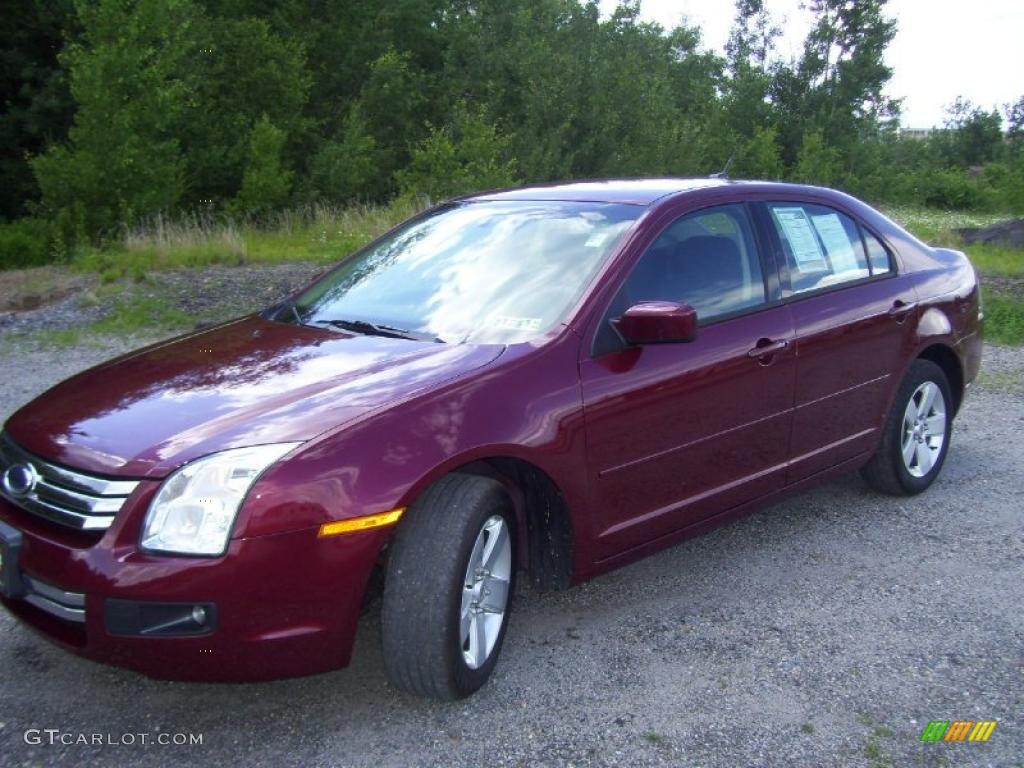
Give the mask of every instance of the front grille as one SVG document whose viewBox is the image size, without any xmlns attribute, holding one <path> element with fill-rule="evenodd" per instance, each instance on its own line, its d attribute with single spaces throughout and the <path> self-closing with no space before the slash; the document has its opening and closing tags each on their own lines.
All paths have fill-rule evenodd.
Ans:
<svg viewBox="0 0 1024 768">
<path fill-rule="evenodd" d="M 85 474 L 52 464 L 26 452 L 15 444 L 7 434 L 0 436 L 0 495 L 25 511 L 58 524 L 84 531 L 102 531 L 109 527 L 128 496 L 134 491 L 138 484 L 137 480 L 115 480 Z M 28 490 L 23 490 L 24 478 L 30 478 Z"/>
</svg>

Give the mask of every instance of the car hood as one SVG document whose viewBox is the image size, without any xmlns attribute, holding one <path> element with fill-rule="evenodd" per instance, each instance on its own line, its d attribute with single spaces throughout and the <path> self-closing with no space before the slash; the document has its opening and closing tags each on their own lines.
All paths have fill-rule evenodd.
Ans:
<svg viewBox="0 0 1024 768">
<path fill-rule="evenodd" d="M 309 439 L 368 412 L 490 363 L 502 353 L 502 345 L 455 345 L 357 335 L 268 321 L 255 316 L 146 348 L 91 369 L 66 380 L 16 412 L 5 426 L 10 436 L 25 449 L 51 461 L 100 474 L 159 478 L 189 459 L 232 447 Z"/>
</svg>

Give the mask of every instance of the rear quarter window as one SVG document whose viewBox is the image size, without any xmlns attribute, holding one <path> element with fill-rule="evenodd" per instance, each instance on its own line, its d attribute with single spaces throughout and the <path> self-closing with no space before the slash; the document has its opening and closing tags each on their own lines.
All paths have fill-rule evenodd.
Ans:
<svg viewBox="0 0 1024 768">
<path fill-rule="evenodd" d="M 873 275 L 891 272 L 892 268 L 891 261 L 891 256 L 888 250 L 877 237 L 862 228 L 862 232 L 868 255 L 869 266 Z"/>
</svg>

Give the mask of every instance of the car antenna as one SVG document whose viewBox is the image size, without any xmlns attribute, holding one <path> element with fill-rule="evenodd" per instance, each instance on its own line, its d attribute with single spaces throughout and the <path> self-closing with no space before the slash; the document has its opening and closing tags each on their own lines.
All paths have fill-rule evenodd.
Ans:
<svg viewBox="0 0 1024 768">
<path fill-rule="evenodd" d="M 718 172 L 710 174 L 709 178 L 714 179 L 729 179 L 728 171 L 732 164 L 735 155 L 731 155 L 728 159 L 723 169 Z"/>
</svg>

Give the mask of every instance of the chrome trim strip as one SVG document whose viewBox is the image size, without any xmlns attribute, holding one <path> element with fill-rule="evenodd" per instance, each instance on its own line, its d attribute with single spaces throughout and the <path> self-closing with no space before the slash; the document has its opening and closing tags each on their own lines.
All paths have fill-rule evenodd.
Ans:
<svg viewBox="0 0 1024 768">
<path fill-rule="evenodd" d="M 86 598 L 85 594 L 66 591 L 54 586 L 23 574 L 22 577 L 27 591 L 23 599 L 28 603 L 49 614 L 65 620 L 80 623 L 85 623 L 85 602 Z"/>
<path fill-rule="evenodd" d="M 138 480 L 114 480 L 88 475 L 52 464 L 22 449 L 4 432 L 0 437 L 0 473 L 13 464 L 28 464 L 35 470 L 37 477 L 34 487 L 25 495 L 16 496 L 0 486 L 0 496 L 27 511 L 55 523 L 80 530 L 101 531 L 109 528 L 127 498 L 140 485 Z"/>
<path fill-rule="evenodd" d="M 52 484 L 45 479 L 41 479 L 36 485 L 36 496 L 42 500 L 60 504 L 74 510 L 88 514 L 103 513 L 115 513 L 123 506 L 124 497 L 100 497 L 90 496 L 60 487 Z"/>
<path fill-rule="evenodd" d="M 93 515 L 83 514 L 50 504 L 33 495 L 16 499 L 0 492 L 1 497 L 29 512 L 53 522 L 76 529 L 98 531 L 108 529 L 113 522 L 115 515 Z"/>
<path fill-rule="evenodd" d="M 85 623 L 85 610 L 72 608 L 60 604 L 36 594 L 29 594 L 24 597 L 24 601 L 45 612 L 65 620 L 81 623 Z"/>
<path fill-rule="evenodd" d="M 42 463 L 41 474 L 45 477 L 63 485 L 100 496 L 126 496 L 133 492 L 139 481 L 122 481 L 93 477 L 50 464 Z M 28 457 L 34 464 L 37 460 L 32 457 Z"/>
<path fill-rule="evenodd" d="M 24 574 L 23 581 L 27 588 L 41 596 L 69 607 L 85 609 L 85 594 L 67 591 Z"/>
</svg>

